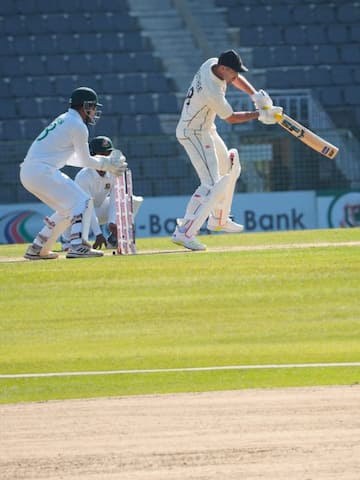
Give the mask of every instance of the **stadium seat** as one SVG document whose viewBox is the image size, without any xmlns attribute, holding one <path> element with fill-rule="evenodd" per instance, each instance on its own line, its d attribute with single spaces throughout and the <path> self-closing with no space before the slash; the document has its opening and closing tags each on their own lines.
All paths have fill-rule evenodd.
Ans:
<svg viewBox="0 0 360 480">
<path fill-rule="evenodd" d="M 149 73 L 152 72 L 157 72 L 161 69 L 161 65 L 160 60 L 156 57 L 150 52 L 137 52 L 133 54 L 134 67 L 133 71 Z"/>
<path fill-rule="evenodd" d="M 311 44 L 314 45 L 327 43 L 328 40 L 326 32 L 326 27 L 320 24 L 315 24 L 313 25 L 307 25 L 306 28 L 307 39 L 307 43 L 311 45 Z"/>
<path fill-rule="evenodd" d="M 41 99 L 34 97 L 24 97 L 18 99 L 17 103 L 17 107 L 20 117 L 25 119 L 30 118 L 37 118 L 41 116 L 40 103 Z"/>
<path fill-rule="evenodd" d="M 137 114 L 154 114 L 156 113 L 156 109 L 153 94 L 146 93 L 140 94 L 141 93 L 134 95 L 134 113 Z"/>
<path fill-rule="evenodd" d="M 54 85 L 54 81 L 55 81 L 54 77 L 46 75 L 44 76 L 37 76 L 33 76 L 28 78 L 27 89 L 24 85 L 24 89 L 20 91 L 22 95 L 26 95 L 33 96 L 31 95 L 40 96 L 51 96 L 55 94 Z"/>
<path fill-rule="evenodd" d="M 170 90 L 170 84 L 168 79 L 161 73 L 149 72 L 151 73 L 147 73 L 145 77 L 146 91 L 156 93 L 165 92 L 169 92 Z"/>
<path fill-rule="evenodd" d="M 31 119 L 25 119 L 21 122 L 23 122 L 23 137 L 29 141 L 32 142 L 35 138 L 39 136 L 39 135 L 48 124 L 48 120 L 39 118 L 33 118 Z"/>
<path fill-rule="evenodd" d="M 318 58 L 318 62 L 321 64 L 338 64 L 339 62 L 338 50 L 336 45 L 329 44 L 325 44 L 323 45 L 318 45 L 317 48 Z"/>
<path fill-rule="evenodd" d="M 168 178 L 168 170 L 167 166 L 168 162 L 167 158 L 149 157 L 148 155 L 142 159 L 142 176 L 146 178 L 155 178 L 153 179 L 162 178 Z"/>
<path fill-rule="evenodd" d="M 303 45 L 308 43 L 307 29 L 305 25 L 292 25 L 285 28 L 284 35 L 284 40 L 286 44 L 293 45 Z"/>
<path fill-rule="evenodd" d="M 337 44 L 346 43 L 350 41 L 350 36 L 348 33 L 348 29 L 346 25 L 340 24 L 331 24 L 327 26 L 328 40 L 331 43 Z"/>
<path fill-rule="evenodd" d="M 326 65 L 320 65 L 313 66 L 307 70 L 307 73 L 305 77 L 304 86 L 310 87 L 317 86 L 332 85 L 332 76 L 331 74 L 333 70 L 332 68 Z"/>
<path fill-rule="evenodd" d="M 316 65 L 318 62 L 318 47 L 311 45 L 298 45 L 295 50 L 295 62 L 299 65 Z M 328 62 L 322 61 L 320 63 L 326 63 Z M 319 48 L 327 46 L 320 46 Z"/>
<path fill-rule="evenodd" d="M 354 73 L 354 66 L 350 65 L 337 65 L 336 68 L 332 68 L 331 71 L 331 79 L 334 85 L 348 85 L 346 84 L 352 85 L 350 84 L 360 83 L 360 77 L 357 83 Z"/>
<path fill-rule="evenodd" d="M 136 118 L 133 116 L 129 116 L 123 115 L 125 116 L 121 116 L 120 121 L 119 133 L 120 137 L 123 136 L 136 136 L 138 133 L 138 126 Z"/>
<path fill-rule="evenodd" d="M 44 75 L 47 73 L 45 61 L 47 57 L 40 55 L 25 55 L 22 60 L 23 64 L 23 68 L 25 75 Z"/>
<path fill-rule="evenodd" d="M 62 96 L 66 96 L 70 97 L 71 92 L 80 85 L 80 83 L 78 79 L 78 76 L 74 75 L 57 75 L 54 79 L 54 91 L 56 95 Z"/>
<path fill-rule="evenodd" d="M 344 4 L 340 4 L 338 7 L 337 14 L 337 18 L 338 22 L 347 24 L 350 23 L 357 23 L 359 26 L 360 12 L 360 4 L 357 2 L 348 2 Z"/>
<path fill-rule="evenodd" d="M 0 97 L 3 98 L 7 98 L 11 96 L 12 94 L 11 86 L 12 84 L 10 77 L 0 77 Z"/>
<path fill-rule="evenodd" d="M 355 24 L 350 26 L 350 41 L 359 43 L 360 41 L 360 28 L 359 24 Z"/>
<path fill-rule="evenodd" d="M 113 138 L 117 137 L 120 133 L 119 126 L 119 117 L 117 114 L 116 116 L 112 115 L 108 115 L 104 112 L 101 117 L 97 124 L 89 127 L 89 134 L 90 138 L 94 136 L 100 135 L 104 135 Z"/>
<path fill-rule="evenodd" d="M 2 122 L 2 140 L 18 140 L 23 137 L 23 131 L 24 133 L 23 125 L 23 121 L 18 119 L 6 119 L 8 120 Z"/>
<path fill-rule="evenodd" d="M 18 114 L 16 103 L 14 99 L 10 98 L 3 98 L 1 102 L 1 118 L 9 119 L 12 118 L 17 118 Z"/>
<path fill-rule="evenodd" d="M 333 3 L 327 2 L 316 4 L 314 1 L 313 6 L 313 18 L 315 23 L 325 25 L 337 23 L 336 14 L 336 5 Z"/>
<path fill-rule="evenodd" d="M 37 35 L 48 35 L 56 33 L 52 30 L 51 23 L 52 22 L 48 22 L 48 15 L 44 14 L 29 14 L 27 17 L 26 30 L 28 34 Z"/>
<path fill-rule="evenodd" d="M 353 43 L 349 44 L 342 44 L 339 46 L 340 50 L 340 57 L 342 62 L 348 64 L 355 64 L 353 63 L 359 64 L 360 62 L 360 48 L 359 44 Z"/>
<path fill-rule="evenodd" d="M 271 8 L 269 12 L 271 23 L 269 24 L 284 27 L 293 23 L 292 10 L 291 6 L 287 4 L 277 5 L 272 2 L 271 4 Z"/>
<path fill-rule="evenodd" d="M 116 95 L 101 95 L 101 100 L 100 100 L 103 105 L 102 109 L 105 114 L 112 115 L 130 115 L 134 113 L 132 103 L 132 99 L 130 95 L 120 95 L 114 94 Z"/>
<path fill-rule="evenodd" d="M 1 59 L 1 72 L 2 76 L 6 77 L 7 76 L 12 78 L 17 77 L 21 77 L 27 74 L 24 69 L 23 57 L 19 56 L 7 56 L 3 55 Z"/>
<path fill-rule="evenodd" d="M 41 116 L 49 122 L 51 121 L 59 115 L 63 113 L 67 110 L 69 105 L 68 102 L 68 97 L 56 97 L 46 97 L 42 98 L 39 105 Z M 70 91 L 68 95 L 70 96 Z"/>
<path fill-rule="evenodd" d="M 45 57 L 46 69 L 47 73 L 51 75 L 62 75 L 70 73 L 68 64 L 69 60 L 69 56 L 62 54 L 56 54 L 52 55 L 48 55 Z M 80 65 L 79 68 L 80 70 Z"/>
<path fill-rule="evenodd" d="M 275 25 L 275 26 L 270 25 L 260 29 L 261 41 L 263 45 L 273 45 L 271 46 L 282 45 L 284 42 L 284 38 L 283 29 L 279 26 Z"/>
<path fill-rule="evenodd" d="M 73 13 L 69 16 L 68 23 L 69 23 L 68 28 L 74 33 L 94 33 L 100 31 L 96 27 L 96 22 L 92 15 L 86 11 L 83 13 L 77 12 Z M 89 44 L 89 49 L 91 52 L 91 47 Z M 103 17 L 102 13 L 99 17 Z M 67 30 L 62 30 L 65 31 Z"/>
<path fill-rule="evenodd" d="M 126 93 L 127 91 L 124 86 L 124 80 L 125 76 L 122 74 L 114 73 L 110 73 L 112 74 L 107 74 L 101 75 L 101 90 L 105 93 L 111 94 L 120 93 Z"/>
<path fill-rule="evenodd" d="M 148 83 L 148 75 L 144 76 L 137 74 L 126 74 L 124 77 L 123 87 L 124 89 L 124 93 L 132 93 L 136 94 L 139 93 L 143 93 L 147 91 L 149 91 L 145 86 L 145 82 Z"/>
<path fill-rule="evenodd" d="M 20 36 L 11 36 L 5 37 L 3 42 L 0 42 L 0 51 L 1 55 L 30 55 L 39 53 L 36 49 L 35 41 L 35 37 L 32 35 L 22 35 Z"/>
<path fill-rule="evenodd" d="M 71 32 L 71 20 L 75 14 L 61 13 L 57 13 L 55 14 L 48 14 L 44 19 L 50 33 L 54 33 Z"/>
<path fill-rule="evenodd" d="M 360 85 L 350 85 L 352 86 L 348 86 L 344 87 L 344 96 L 345 104 L 352 105 L 360 105 Z"/>
<path fill-rule="evenodd" d="M 322 86 L 318 91 L 319 97 L 321 102 L 325 107 L 329 107 L 342 105 L 344 101 L 343 98 L 342 92 L 339 86 Z"/>
<path fill-rule="evenodd" d="M 83 74 L 87 74 L 94 73 L 94 68 L 95 68 L 93 63 L 90 59 L 89 55 L 81 53 L 71 53 L 70 55 L 66 55 L 66 60 L 65 58 L 66 66 L 66 72 L 70 74 L 75 75 L 79 72 Z"/>
<path fill-rule="evenodd" d="M 28 34 L 27 25 L 27 18 L 23 15 L 13 15 L 9 14 L 11 15 L 6 16 L 5 20 L 3 23 L 3 30 L 2 35 L 6 35 L 21 36 Z"/>
<path fill-rule="evenodd" d="M 121 32 L 103 32 L 99 34 L 96 40 L 96 46 L 95 48 L 96 52 L 107 52 L 111 53 L 116 52 L 125 52 L 132 49 L 125 47 L 125 34 Z M 83 41 L 83 46 L 85 50 L 87 43 L 87 48 L 95 42 L 91 40 L 87 40 L 87 42 Z"/>
<path fill-rule="evenodd" d="M 158 135 L 162 133 L 161 125 L 160 121 L 158 117 L 153 115 L 142 115 L 138 117 L 139 133 L 139 134 L 144 135 Z"/>
<path fill-rule="evenodd" d="M 164 94 L 159 95 L 158 104 L 158 112 L 161 113 L 180 113 L 180 107 L 178 103 L 177 97 L 173 94 L 168 93 L 170 94 L 162 93 Z"/>
<path fill-rule="evenodd" d="M 262 33 L 262 27 L 253 27 L 241 26 L 239 29 L 239 34 L 240 42 L 242 46 L 259 46 L 263 44 Z"/>
</svg>

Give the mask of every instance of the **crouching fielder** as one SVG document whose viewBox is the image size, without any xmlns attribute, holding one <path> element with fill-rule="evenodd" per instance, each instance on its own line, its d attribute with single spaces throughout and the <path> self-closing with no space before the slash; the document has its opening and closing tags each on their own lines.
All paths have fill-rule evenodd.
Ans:
<svg viewBox="0 0 360 480">
<path fill-rule="evenodd" d="M 93 202 L 90 196 L 85 192 L 71 179 L 59 170 L 66 165 L 85 167 L 109 171 L 119 176 L 128 166 L 121 158 L 114 156 L 91 156 L 89 152 L 87 124 L 95 124 L 101 113 L 97 95 L 95 91 L 86 87 L 81 87 L 74 90 L 71 95 L 69 110 L 59 116 L 47 127 L 40 134 L 31 145 L 21 166 L 20 178 L 24 187 L 56 212 L 50 217 L 45 219 L 45 226 L 38 234 L 23 256 L 29 260 L 50 259 L 57 258 L 57 254 L 51 251 L 52 246 L 63 231 L 70 225 L 71 229 L 70 247 L 65 257 L 70 258 L 98 257 L 104 254 L 92 248 L 88 242 L 88 235 L 92 213 Z"/>
<path fill-rule="evenodd" d="M 173 233 L 172 241 L 191 250 L 203 250 L 207 247 L 200 243 L 195 236 L 208 217 L 207 228 L 212 231 L 221 231 L 231 233 L 242 232 L 243 226 L 232 221 L 229 216 L 237 179 L 240 175 L 241 169 L 237 149 L 228 149 L 216 130 L 215 121 L 216 115 L 230 123 L 243 123 L 257 119 L 266 124 L 276 124 L 275 115 L 282 112 L 282 107 L 274 107 L 271 98 L 263 91 L 258 92 L 240 73 L 247 71 L 238 54 L 232 50 L 221 53 L 220 58 L 210 58 L 203 64 L 195 75 L 186 97 L 176 132 L 177 139 L 184 147 L 200 179 L 200 184 L 189 201 L 184 217 Z M 235 112 L 225 98 L 226 88 L 230 84 L 252 97 L 258 111 Z"/>
<path fill-rule="evenodd" d="M 92 214 L 90 225 L 90 231 L 95 236 L 94 249 L 101 249 L 102 247 L 117 248 L 117 233 L 116 218 L 115 195 L 114 182 L 115 178 L 113 174 L 100 170 L 96 170 L 89 168 L 83 168 L 75 176 L 75 183 L 86 193 L 93 199 L 94 207 Z M 93 156 L 99 155 L 108 156 L 118 152 L 125 162 L 125 157 L 120 150 L 114 149 L 112 141 L 109 137 L 103 136 L 97 136 L 90 141 L 89 146 L 90 154 Z M 63 232 L 61 239 L 63 250 L 67 251 L 70 247 L 71 228 L 70 227 Z M 140 207 L 143 201 L 143 197 L 133 195 L 132 201 L 133 209 L 133 217 L 135 218 Z M 106 225 L 111 235 L 106 239 L 103 234 L 101 225 Z"/>
</svg>

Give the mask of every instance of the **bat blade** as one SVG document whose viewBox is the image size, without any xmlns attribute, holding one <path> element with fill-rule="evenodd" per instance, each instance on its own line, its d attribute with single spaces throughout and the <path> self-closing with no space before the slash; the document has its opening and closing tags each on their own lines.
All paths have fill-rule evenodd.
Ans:
<svg viewBox="0 0 360 480">
<path fill-rule="evenodd" d="M 337 154 L 339 150 L 336 146 L 327 141 L 314 133 L 287 115 L 283 114 L 281 115 L 276 115 L 275 117 L 279 125 L 283 128 L 289 133 L 314 150 L 327 157 L 327 158 L 334 159 Z"/>
</svg>

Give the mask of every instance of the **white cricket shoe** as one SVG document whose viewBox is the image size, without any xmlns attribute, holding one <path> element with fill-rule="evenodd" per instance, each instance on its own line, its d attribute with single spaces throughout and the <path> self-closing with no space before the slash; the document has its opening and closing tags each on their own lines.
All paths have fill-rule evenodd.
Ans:
<svg viewBox="0 0 360 480">
<path fill-rule="evenodd" d="M 34 260 L 45 260 L 56 259 L 58 258 L 58 254 L 54 252 L 51 251 L 46 254 L 40 254 L 41 250 L 42 247 L 33 244 L 28 247 L 28 248 L 24 256 L 25 259 Z"/>
<path fill-rule="evenodd" d="M 84 241 L 80 244 L 75 246 L 70 246 L 70 247 L 66 255 L 66 258 L 86 258 L 101 257 L 105 254 L 103 252 L 98 250 L 92 249 L 90 244 Z"/>
<path fill-rule="evenodd" d="M 173 243 L 194 251 L 201 251 L 206 250 L 206 245 L 203 244 L 198 241 L 194 236 L 192 237 L 188 237 L 183 233 L 179 232 L 178 228 L 176 228 L 173 234 L 171 239 Z"/>
<path fill-rule="evenodd" d="M 227 219 L 226 223 L 222 224 L 219 224 L 219 220 L 214 217 L 210 216 L 207 225 L 207 229 L 211 231 L 220 232 L 220 231 L 228 233 L 239 233 L 243 231 L 244 230 L 244 226 L 233 221 L 229 218 Z"/>
</svg>

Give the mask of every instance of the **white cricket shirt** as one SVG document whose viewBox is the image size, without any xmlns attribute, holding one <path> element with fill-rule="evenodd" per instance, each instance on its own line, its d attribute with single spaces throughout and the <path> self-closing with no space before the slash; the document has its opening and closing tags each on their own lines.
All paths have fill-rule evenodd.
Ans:
<svg viewBox="0 0 360 480">
<path fill-rule="evenodd" d="M 89 168 L 84 168 L 78 172 L 75 178 L 76 183 L 87 193 L 91 196 L 94 202 L 95 209 L 96 208 L 100 207 L 103 203 L 105 199 L 111 192 L 113 190 L 114 178 L 112 174 L 106 171 L 104 176 L 100 176 L 96 170 Z"/>
<path fill-rule="evenodd" d="M 182 138 L 187 137 L 192 130 L 203 131 L 210 130 L 214 123 L 216 115 L 223 119 L 232 115 L 233 111 L 232 107 L 227 101 L 225 97 L 226 89 L 227 85 L 225 80 L 221 80 L 213 73 L 211 68 L 218 63 L 218 58 L 211 58 L 202 64 L 199 70 L 195 75 L 188 91 L 177 127 L 176 134 L 178 138 Z"/>
<path fill-rule="evenodd" d="M 89 152 L 88 142 L 89 132 L 79 113 L 75 110 L 70 108 L 67 112 L 60 115 L 41 132 L 31 145 L 23 162 L 44 163 L 59 169 L 67 165 L 83 167 L 99 168 L 99 160 L 91 156 Z"/>
</svg>

